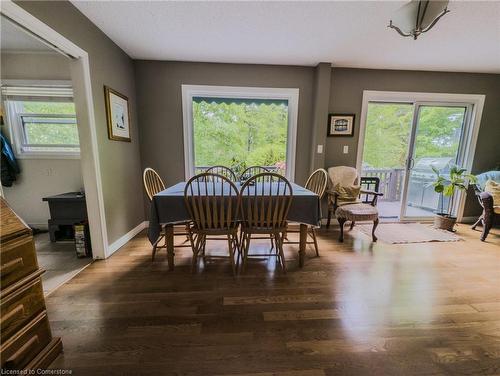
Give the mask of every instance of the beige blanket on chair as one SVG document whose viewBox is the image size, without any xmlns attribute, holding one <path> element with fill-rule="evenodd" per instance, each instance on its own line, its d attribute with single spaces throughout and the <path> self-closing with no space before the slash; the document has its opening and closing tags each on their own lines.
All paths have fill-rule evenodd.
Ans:
<svg viewBox="0 0 500 376">
<path fill-rule="evenodd" d="M 359 202 L 358 198 L 360 189 L 360 185 L 358 185 L 358 174 L 356 168 L 345 166 L 328 167 L 329 183 L 329 190 L 338 193 L 337 205 L 342 205 Z M 333 204 L 333 196 L 329 195 L 329 204 Z"/>
</svg>

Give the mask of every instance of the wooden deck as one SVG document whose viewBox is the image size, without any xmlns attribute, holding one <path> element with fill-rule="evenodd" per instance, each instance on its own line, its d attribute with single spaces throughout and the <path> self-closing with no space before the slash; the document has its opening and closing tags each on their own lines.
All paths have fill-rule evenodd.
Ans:
<svg viewBox="0 0 500 376">
<path fill-rule="evenodd" d="M 158 254 L 156 262 L 151 262 L 150 247 L 144 235 L 136 237 L 108 260 L 96 262 L 48 297 L 47 302 L 54 336 L 62 336 L 64 352 L 51 367 L 73 369 L 73 375 L 224 375 L 228 374 L 267 375 L 470 375 L 500 374 L 500 231 L 494 230 L 485 243 L 479 241 L 479 234 L 461 224 L 458 233 L 466 240 L 459 242 L 398 245 L 372 244 L 368 237 L 356 231 L 347 234 L 344 245 L 337 242 L 338 228 L 320 232 L 320 257 L 316 258 L 311 247 L 304 269 L 298 269 L 295 248 L 290 245 L 286 252 L 289 273 L 285 275 L 270 261 L 251 261 L 245 275 L 232 278 L 230 265 L 226 260 L 216 259 L 194 276 L 189 273 L 190 251 L 182 248 L 176 252 L 176 271 L 168 273 L 165 253 Z M 224 250 L 225 241 L 210 248 Z M 267 252 L 268 242 L 262 241 L 260 249 Z"/>
</svg>

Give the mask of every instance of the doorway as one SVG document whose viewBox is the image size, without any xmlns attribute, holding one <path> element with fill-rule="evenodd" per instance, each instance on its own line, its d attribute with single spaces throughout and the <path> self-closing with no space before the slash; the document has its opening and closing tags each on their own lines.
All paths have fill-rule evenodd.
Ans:
<svg viewBox="0 0 500 376">
<path fill-rule="evenodd" d="M 81 153 L 80 157 L 82 178 L 86 197 L 86 205 L 89 219 L 90 233 L 92 241 L 92 253 L 94 259 L 105 259 L 109 254 L 109 250 L 104 207 L 96 128 L 90 74 L 89 58 L 88 53 L 14 3 L 9 1 L 2 3 L 1 14 L 25 32 L 44 44 L 57 51 L 68 58 L 77 120 L 78 124 L 78 135 Z"/>
<path fill-rule="evenodd" d="M 79 127 L 73 95 L 69 58 L 44 43 L 2 15 L 0 26 L 0 49 L 2 70 L 0 76 L 0 104 L 3 116 L 0 125 L 3 146 L 9 144 L 10 154 L 8 174 L 2 174 L 3 196 L 13 210 L 32 229 L 38 263 L 45 272 L 42 276 L 43 291 L 47 295 L 74 276 L 92 261 L 91 250 L 80 157 Z"/>
<path fill-rule="evenodd" d="M 434 191 L 432 185 L 435 175 L 433 168 L 438 169 L 445 177 L 452 165 L 459 165 L 470 170 L 478 131 L 484 96 L 472 95 L 434 94 L 416 93 L 364 92 L 357 165 L 362 176 L 374 176 L 380 179 L 380 191 L 385 195 L 378 202 L 379 215 L 384 220 L 423 221 L 431 219 L 436 211 L 448 207 L 449 203 Z M 463 209 L 464 197 L 460 197 L 452 209 L 452 213 L 461 217 Z"/>
</svg>

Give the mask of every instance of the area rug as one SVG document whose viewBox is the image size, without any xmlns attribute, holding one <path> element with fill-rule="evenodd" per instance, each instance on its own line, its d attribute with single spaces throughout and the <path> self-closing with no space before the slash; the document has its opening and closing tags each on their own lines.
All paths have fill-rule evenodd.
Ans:
<svg viewBox="0 0 500 376">
<path fill-rule="evenodd" d="M 426 242 L 452 242 L 462 240 L 460 237 L 450 232 L 433 228 L 431 224 L 411 223 L 380 223 L 375 232 L 378 240 L 391 244 L 421 243 Z M 355 225 L 358 230 L 371 237 L 372 224 Z"/>
</svg>

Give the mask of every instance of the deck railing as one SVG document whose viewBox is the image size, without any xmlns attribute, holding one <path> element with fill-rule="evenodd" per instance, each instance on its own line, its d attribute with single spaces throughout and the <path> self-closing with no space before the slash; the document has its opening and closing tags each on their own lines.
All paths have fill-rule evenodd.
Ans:
<svg viewBox="0 0 500 376">
<path fill-rule="evenodd" d="M 383 200 L 390 201 L 399 201 L 401 198 L 402 189 L 404 173 L 404 169 L 383 169 L 367 168 L 363 168 L 362 172 L 362 176 L 377 177 L 380 179 L 379 191 L 384 194 Z"/>
<path fill-rule="evenodd" d="M 212 166 L 195 166 L 195 174 L 203 173 L 204 172 Z M 284 174 L 284 171 L 280 170 L 278 167 L 274 166 L 263 166 L 271 172 L 280 173 L 280 174 Z M 235 172 L 237 176 L 239 175 L 237 171 L 235 171 Z"/>
</svg>

